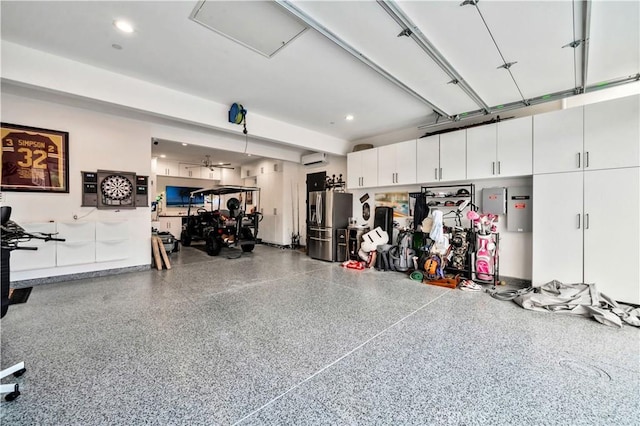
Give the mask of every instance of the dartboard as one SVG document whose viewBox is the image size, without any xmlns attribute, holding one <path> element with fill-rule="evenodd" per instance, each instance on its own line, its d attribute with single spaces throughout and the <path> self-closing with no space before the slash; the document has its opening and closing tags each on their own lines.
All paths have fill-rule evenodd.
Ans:
<svg viewBox="0 0 640 426">
<path fill-rule="evenodd" d="M 132 195 L 133 189 L 133 185 L 131 181 L 122 175 L 109 175 L 104 178 L 101 184 L 102 193 L 104 197 L 113 200 L 124 200 L 130 198 Z"/>
</svg>

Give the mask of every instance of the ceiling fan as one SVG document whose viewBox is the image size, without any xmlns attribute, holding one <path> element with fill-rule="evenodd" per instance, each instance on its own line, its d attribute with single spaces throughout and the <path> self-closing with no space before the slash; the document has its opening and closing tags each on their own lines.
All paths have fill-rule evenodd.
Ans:
<svg viewBox="0 0 640 426">
<path fill-rule="evenodd" d="M 198 166 L 191 166 L 187 168 L 203 167 L 207 168 L 211 171 L 212 171 L 217 168 L 222 169 L 229 169 L 233 170 L 234 168 L 235 167 L 231 167 L 231 163 L 216 163 L 211 160 L 210 155 L 205 155 L 205 159 L 202 160 L 202 165 Z"/>
</svg>

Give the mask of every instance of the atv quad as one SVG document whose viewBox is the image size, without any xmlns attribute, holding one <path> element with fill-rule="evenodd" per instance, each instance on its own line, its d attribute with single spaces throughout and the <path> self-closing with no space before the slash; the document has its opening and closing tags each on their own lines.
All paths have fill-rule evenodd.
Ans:
<svg viewBox="0 0 640 426">
<path fill-rule="evenodd" d="M 254 187 L 249 187 L 229 185 L 220 185 L 212 188 L 198 190 L 191 193 L 186 222 L 181 233 L 180 239 L 183 246 L 190 246 L 193 241 L 204 241 L 206 252 L 211 256 L 218 256 L 223 247 L 240 247 L 243 252 L 250 252 L 254 249 L 257 239 L 258 225 L 261 220 L 261 215 L 258 211 L 246 214 L 246 193 L 257 191 L 259 195 L 260 188 Z M 199 194 L 209 198 L 209 210 L 193 205 L 193 201 Z M 237 195 L 239 199 L 234 196 L 227 197 L 226 204 L 227 210 L 220 210 L 221 196 Z M 240 199 L 244 199 L 244 207 Z"/>
</svg>

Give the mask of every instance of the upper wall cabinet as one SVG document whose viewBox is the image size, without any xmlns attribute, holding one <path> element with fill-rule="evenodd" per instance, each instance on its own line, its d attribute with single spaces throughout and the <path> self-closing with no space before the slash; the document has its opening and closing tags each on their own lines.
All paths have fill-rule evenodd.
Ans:
<svg viewBox="0 0 640 426">
<path fill-rule="evenodd" d="M 244 178 L 256 177 L 257 175 L 257 166 L 254 164 L 250 165 L 244 166 L 241 167 L 241 176 L 244 180 Z"/>
<path fill-rule="evenodd" d="M 213 170 L 206 168 L 200 168 L 200 176 L 202 179 L 217 180 L 221 180 L 222 178 L 222 170 L 218 168 L 214 168 Z"/>
<path fill-rule="evenodd" d="M 497 177 L 506 177 L 532 175 L 532 117 L 529 116 L 471 128 L 467 129 L 466 153 L 467 157 L 467 179 L 479 179 Z"/>
<path fill-rule="evenodd" d="M 593 170 L 640 166 L 640 94 L 628 97 L 540 115 L 534 117 L 534 174 L 572 171 L 579 170 Z"/>
<path fill-rule="evenodd" d="M 365 150 L 349 153 L 347 155 L 347 188 L 356 188 L 373 187 L 378 186 L 378 151 L 377 147 L 372 149 Z"/>
<path fill-rule="evenodd" d="M 416 140 L 409 141 L 383 146 L 378 148 L 378 186 L 384 186 L 406 184 L 416 184 Z"/>
<path fill-rule="evenodd" d="M 533 117 L 530 116 L 521 118 L 504 121 L 497 123 L 497 143 L 496 174 L 501 177 L 532 175 L 533 137 Z"/>
<path fill-rule="evenodd" d="M 179 163 L 179 176 L 183 177 L 196 178 L 201 178 L 201 167 L 197 164 Z"/>
<path fill-rule="evenodd" d="M 550 173 L 581 170 L 583 162 L 583 107 L 567 109 L 533 116 L 534 129 L 533 134 L 533 150 L 534 160 L 533 164 L 534 174 Z"/>
<path fill-rule="evenodd" d="M 493 123 L 467 129 L 466 149 L 467 155 L 467 178 L 472 179 L 477 179 L 494 177 L 497 173 L 497 162 L 496 158 L 497 148 L 497 124 Z"/>
<path fill-rule="evenodd" d="M 462 180 L 466 179 L 466 130 L 461 130 L 418 139 L 416 151 L 417 163 L 417 183 L 423 183 Z"/>
<path fill-rule="evenodd" d="M 173 176 L 180 176 L 180 167 L 178 162 L 174 161 L 168 161 L 164 159 L 158 158 L 156 165 L 156 175 Z"/>
<path fill-rule="evenodd" d="M 640 166 L 640 94 L 608 101 L 584 106 L 584 170 L 591 170 Z"/>
<path fill-rule="evenodd" d="M 439 172 L 440 164 L 439 160 L 440 152 L 440 135 L 434 135 L 417 140 L 416 154 L 417 160 L 417 182 L 422 183 L 439 182 Z"/>
<path fill-rule="evenodd" d="M 439 181 L 453 181 L 466 179 L 466 129 L 457 131 L 446 133 L 440 135 L 440 156 Z"/>
</svg>

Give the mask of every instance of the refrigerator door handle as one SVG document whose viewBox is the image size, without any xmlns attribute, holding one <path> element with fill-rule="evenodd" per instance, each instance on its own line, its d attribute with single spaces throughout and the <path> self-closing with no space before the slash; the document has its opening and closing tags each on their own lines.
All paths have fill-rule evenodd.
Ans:
<svg viewBox="0 0 640 426">
<path fill-rule="evenodd" d="M 327 239 L 312 237 L 310 237 L 310 240 L 318 241 L 322 241 L 329 242 L 331 241 L 331 239 Z"/>
</svg>

